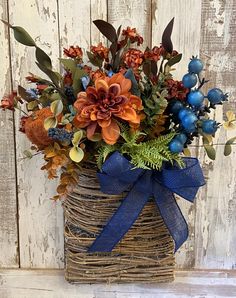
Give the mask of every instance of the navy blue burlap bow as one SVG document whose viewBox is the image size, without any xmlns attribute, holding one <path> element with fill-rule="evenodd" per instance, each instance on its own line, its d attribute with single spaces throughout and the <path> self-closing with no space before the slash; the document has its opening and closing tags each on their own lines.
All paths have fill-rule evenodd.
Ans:
<svg viewBox="0 0 236 298">
<path fill-rule="evenodd" d="M 184 158 L 185 168 L 181 169 L 173 166 L 169 167 L 165 166 L 161 171 L 152 170 L 134 169 L 134 166 L 123 156 L 119 153 L 115 151 L 102 166 L 102 170 L 98 175 L 102 193 L 113 194 L 120 194 L 125 191 L 129 191 L 127 197 L 122 201 L 120 206 L 111 218 L 100 234 L 89 249 L 88 252 L 110 252 L 123 237 L 131 227 L 138 217 L 144 206 L 151 196 L 153 197 L 163 219 L 175 243 L 175 252 L 185 242 L 188 236 L 188 226 L 175 200 L 174 193 L 193 203 L 193 201 L 199 187 L 205 184 L 203 174 L 199 163 L 196 158 Z"/>
</svg>

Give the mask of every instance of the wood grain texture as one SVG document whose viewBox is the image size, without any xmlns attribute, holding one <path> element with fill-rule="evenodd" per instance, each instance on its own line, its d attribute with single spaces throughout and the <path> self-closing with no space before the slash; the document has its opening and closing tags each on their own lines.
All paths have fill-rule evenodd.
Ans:
<svg viewBox="0 0 236 298">
<path fill-rule="evenodd" d="M 233 152 L 230 157 L 223 157 L 223 146 L 216 146 L 216 160 L 213 162 L 207 159 L 202 149 L 200 155 L 206 176 L 208 176 L 207 186 L 201 191 L 197 201 L 195 229 L 196 231 L 195 245 L 196 249 L 196 261 L 195 266 L 198 268 L 225 268 L 227 269 L 236 268 L 236 236 L 235 232 L 236 220 L 236 172 L 235 161 L 236 151 L 234 145 Z M 204 61 L 207 69 L 206 74 L 211 80 L 206 88 L 217 87 L 229 92 L 229 102 L 223 108 L 219 107 L 215 113 L 215 118 L 221 123 L 226 110 L 230 109 L 235 111 L 236 103 L 235 99 L 236 93 L 236 89 L 235 85 L 236 77 L 235 69 L 236 69 L 235 49 L 236 45 L 236 2 L 231 0 L 223 1 L 208 1 L 204 0 L 202 10 L 201 43 L 201 57 Z M 222 129 L 217 134 L 217 138 L 213 141 L 216 143 L 223 143 L 229 138 L 235 136 L 235 131 L 227 133 Z"/>
<path fill-rule="evenodd" d="M 199 55 L 200 45 L 201 14 L 201 1 L 191 0 L 180 0 L 176 1 L 170 0 L 160 1 L 152 0 L 152 46 L 159 45 L 161 43 L 162 33 L 169 21 L 174 17 L 174 25 L 171 39 L 173 43 L 174 49 L 183 54 L 181 62 L 177 64 L 177 70 L 173 72 L 174 77 L 181 80 L 183 75 L 187 72 L 187 66 L 189 62 L 189 58 L 193 55 Z M 177 267 L 184 268 L 191 268 L 194 264 L 195 257 L 194 248 L 195 248 L 194 244 L 195 234 L 194 236 L 195 214 L 196 209 L 194 205 L 180 198 L 178 202 L 189 226 L 189 237 L 187 241 L 176 254 L 176 259 Z M 196 157 L 196 150 L 192 149 L 192 155 Z M 193 15 L 189 12 L 193 12 Z"/>
<path fill-rule="evenodd" d="M 59 12 L 59 23 L 60 35 L 61 47 L 68 47 L 72 45 L 78 45 L 84 49 L 84 50 L 88 50 L 90 46 L 90 0 L 79 1 L 69 0 L 58 0 Z"/>
<path fill-rule="evenodd" d="M 91 285 L 87 284 L 81 285 L 71 285 L 64 280 L 64 275 L 63 271 L 57 270 L 10 270 L 6 271 L 0 270 L 0 290 L 1 298 L 53 298 L 51 297 L 60 298 L 154 298 L 158 297 L 165 298 L 171 298 L 178 297 L 185 298 L 189 297 L 198 298 L 202 297 L 207 298 L 225 298 L 236 297 L 236 271 L 229 272 L 225 271 L 219 272 L 195 271 L 182 271 L 176 272 L 176 278 L 175 282 L 167 284 L 147 284 L 143 285 L 135 284 L 101 284 Z"/>
<path fill-rule="evenodd" d="M 97 19 L 109 20 L 116 28 L 120 25 L 136 27 L 145 40 L 144 49 L 146 45 L 159 45 L 164 27 L 171 18 L 176 17 L 172 38 L 175 49 L 185 54 L 175 74 L 179 80 L 187 70 L 187 65 L 191 55 L 200 54 L 207 68 L 206 77 L 211 78 L 208 88 L 216 86 L 230 93 L 230 102 L 215 113 L 215 118 L 221 122 L 226 110 L 236 108 L 235 98 L 236 64 L 235 54 L 236 38 L 236 2 L 232 0 L 201 0 L 136 0 L 85 0 L 81 1 L 69 0 L 46 1 L 32 0 L 9 0 L 9 14 L 11 23 L 25 27 L 38 43 L 52 58 L 55 67 L 59 69 L 57 57 L 62 55 L 62 48 L 77 44 L 85 50 L 89 49 L 90 45 L 105 40 L 91 21 Z M 44 173 L 39 171 L 43 161 L 40 157 L 29 160 L 23 159 L 23 151 L 29 148 L 29 143 L 24 136 L 17 132 L 16 137 L 17 158 L 15 162 L 14 154 L 12 113 L 0 113 L 1 136 L 0 153 L 0 267 L 18 267 L 17 244 L 17 207 L 15 178 L 15 163 L 17 162 L 19 198 L 19 230 L 21 266 L 25 268 L 63 268 L 63 216 L 60 204 L 52 203 L 49 199 L 55 192 L 57 182 L 49 181 Z M 195 205 L 179 200 L 180 205 L 190 227 L 190 238 L 177 254 L 177 266 L 187 268 L 191 267 L 202 268 L 236 268 L 236 236 L 235 232 L 236 218 L 236 187 L 235 146 L 231 157 L 223 158 L 223 146 L 217 146 L 217 160 L 211 163 L 202 150 L 198 152 L 203 165 L 204 172 L 208 179 L 205 187 L 201 189 Z M 40 74 L 34 63 L 34 51 L 16 43 L 11 35 L 11 53 L 13 84 L 14 89 L 20 83 L 26 86 L 24 79 L 28 71 Z M 0 94 L 10 91 L 10 64 L 8 52 L 8 33 L 0 23 L 0 51 L 1 79 Z M 236 134 L 219 132 L 215 142 L 222 143 Z M 7 0 L 0 0 L 0 17 L 7 19 Z M 113 294 L 102 292 L 93 297 L 119 297 Z M 18 127 L 20 114 L 16 114 L 16 127 Z M 133 297 L 124 292 L 122 297 Z M 48 292 L 40 292 L 42 298 Z M 193 293 L 197 295 L 196 287 Z"/>
<path fill-rule="evenodd" d="M 18 251 L 17 216 L 16 184 L 15 163 L 14 138 L 13 115 L 11 111 L 1 112 L 0 113 L 0 126 L 1 130 L 0 141 L 0 267 L 18 267 L 19 265 Z M 2 95 L 10 93 L 11 89 L 10 63 L 9 54 L 9 43 L 8 28 L 2 23 L 0 23 L 0 63 L 1 67 L 0 78 L 0 94 Z M 7 1 L 1 0 L 0 3 L 0 19 L 8 20 L 7 5 Z"/>
<path fill-rule="evenodd" d="M 145 38 L 143 46 L 140 48 L 145 48 L 146 46 L 150 46 L 151 42 L 151 0 L 138 0 L 134 1 L 130 0 L 108 0 L 108 21 L 114 25 L 117 29 L 121 24 L 124 29 L 128 26 L 135 27 L 137 28 L 139 34 Z"/>
<path fill-rule="evenodd" d="M 43 163 L 42 157 L 35 157 L 30 160 L 24 159 L 23 151 L 29 148 L 30 145 L 25 136 L 17 131 L 16 135 L 17 165 L 18 174 L 19 218 L 19 230 L 21 267 L 26 268 L 60 268 L 64 267 L 63 258 L 63 248 L 64 244 L 63 235 L 63 218 L 62 209 L 60 203 L 54 203 L 48 199 L 55 193 L 56 183 L 48 180 L 44 172 L 39 170 Z M 42 47 L 51 57 L 56 68 L 58 68 L 57 58 L 59 53 L 58 30 L 57 5 L 56 1 L 42 1 L 28 0 L 18 1 L 10 0 L 9 5 L 10 23 L 24 27 L 35 39 L 38 45 Z M 41 75 L 34 62 L 34 49 L 26 47 L 16 42 L 12 35 L 11 42 L 11 53 L 13 81 L 14 89 L 19 83 L 26 86 L 24 78 L 29 71 Z M 20 115 L 17 115 L 16 127 L 19 127 L 19 121 Z"/>
</svg>

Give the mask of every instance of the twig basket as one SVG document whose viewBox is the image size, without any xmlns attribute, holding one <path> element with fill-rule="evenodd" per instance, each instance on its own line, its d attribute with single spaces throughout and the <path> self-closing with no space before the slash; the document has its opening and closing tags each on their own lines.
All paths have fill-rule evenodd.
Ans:
<svg viewBox="0 0 236 298">
<path fill-rule="evenodd" d="M 108 195 L 101 192 L 98 181 L 96 177 L 96 169 L 90 165 L 81 172 L 78 186 L 74 191 L 67 199 L 64 204 L 65 220 L 65 251 L 66 271 L 65 276 L 67 281 L 75 283 L 95 283 L 110 282 L 123 283 L 136 282 L 140 283 L 171 282 L 174 278 L 174 267 L 175 263 L 174 252 L 174 243 L 163 221 L 155 204 L 150 200 L 132 227 L 111 253 L 86 253 L 88 249 L 116 210 L 125 196 Z"/>
</svg>

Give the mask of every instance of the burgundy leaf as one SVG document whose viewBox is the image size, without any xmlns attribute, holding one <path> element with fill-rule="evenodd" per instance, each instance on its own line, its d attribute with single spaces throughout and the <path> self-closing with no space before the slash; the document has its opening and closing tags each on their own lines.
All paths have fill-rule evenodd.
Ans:
<svg viewBox="0 0 236 298">
<path fill-rule="evenodd" d="M 156 76 L 157 72 L 158 68 L 157 70 L 157 62 L 153 60 L 151 62 L 151 72 L 153 76 Z"/>
<path fill-rule="evenodd" d="M 105 21 L 101 20 L 95 20 L 93 22 L 102 34 L 111 42 L 113 42 L 117 40 L 117 36 L 115 28 L 109 23 Z"/>
<path fill-rule="evenodd" d="M 116 41 L 112 43 L 110 47 L 110 51 L 112 56 L 112 58 L 114 58 L 117 51 L 117 42 Z"/>
<path fill-rule="evenodd" d="M 121 30 L 121 25 L 120 25 L 117 30 L 117 38 L 119 38 Z"/>
<path fill-rule="evenodd" d="M 163 33 L 162 38 L 162 45 L 165 50 L 169 53 L 172 53 L 173 49 L 173 45 L 171 40 L 171 36 L 174 22 L 174 18 L 173 18 L 166 27 Z"/>
<path fill-rule="evenodd" d="M 143 65 L 143 71 L 146 76 L 149 77 L 151 73 L 151 64 L 149 62 L 145 62 Z"/>
</svg>

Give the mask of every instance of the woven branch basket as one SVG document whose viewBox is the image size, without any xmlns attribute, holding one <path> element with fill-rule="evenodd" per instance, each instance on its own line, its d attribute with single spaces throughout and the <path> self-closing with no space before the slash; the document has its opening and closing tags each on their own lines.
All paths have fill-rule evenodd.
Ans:
<svg viewBox="0 0 236 298">
<path fill-rule="evenodd" d="M 132 282 L 141 283 L 171 282 L 174 278 L 174 269 L 175 265 L 174 250 L 174 243 L 162 219 L 156 206 L 152 200 L 147 203 L 142 212 L 132 227 L 120 242 L 116 246 L 111 253 L 86 253 L 88 249 L 116 210 L 125 196 L 108 195 L 101 192 L 98 181 L 96 177 L 96 169 L 90 165 L 82 170 L 80 177 L 78 186 L 64 203 L 65 223 L 65 251 L 66 271 L 65 276 L 67 281 L 74 283 L 110 283 L 114 282 L 119 283 L 128 283 Z"/>
</svg>

